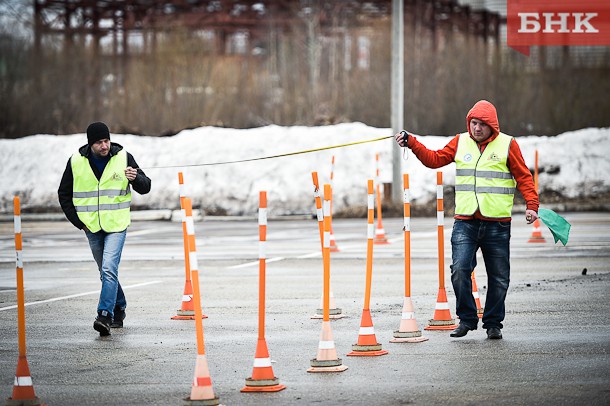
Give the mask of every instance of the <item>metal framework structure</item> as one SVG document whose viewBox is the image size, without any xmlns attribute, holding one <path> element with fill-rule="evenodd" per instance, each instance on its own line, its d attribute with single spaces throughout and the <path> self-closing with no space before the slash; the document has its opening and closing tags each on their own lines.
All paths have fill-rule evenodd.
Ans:
<svg viewBox="0 0 610 406">
<path fill-rule="evenodd" d="M 132 33 L 151 33 L 180 29 L 211 31 L 220 43 L 235 32 L 244 32 L 254 39 L 261 37 L 271 27 L 287 32 L 297 21 L 316 17 L 322 33 L 332 36 L 332 29 L 338 21 L 344 21 L 353 26 L 366 26 L 373 20 L 386 19 L 389 25 L 392 9 L 392 0 L 370 0 L 366 1 L 346 0 L 321 1 L 317 0 L 34 0 L 34 26 L 35 42 L 38 47 L 45 36 L 60 35 L 69 41 L 78 36 L 87 36 L 95 42 L 106 36 L 112 36 L 115 43 L 122 43 L 121 47 L 115 46 L 115 53 L 129 53 L 127 37 Z M 458 31 L 468 35 L 499 41 L 499 27 L 502 21 L 498 14 L 485 11 L 472 11 L 469 6 L 460 6 L 456 0 L 404 0 L 406 24 L 420 24 L 435 34 L 438 30 Z"/>
</svg>

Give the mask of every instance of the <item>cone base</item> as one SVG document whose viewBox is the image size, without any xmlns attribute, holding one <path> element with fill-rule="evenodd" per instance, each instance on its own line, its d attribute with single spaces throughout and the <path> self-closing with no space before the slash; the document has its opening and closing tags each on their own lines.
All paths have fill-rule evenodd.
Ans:
<svg viewBox="0 0 610 406">
<path fill-rule="evenodd" d="M 427 341 L 430 339 L 420 336 L 418 337 L 411 337 L 407 338 L 395 337 L 388 342 L 393 343 L 415 343 Z"/>
<path fill-rule="evenodd" d="M 331 247 L 330 250 L 330 252 L 340 252 L 340 249 Z"/>
<path fill-rule="evenodd" d="M 277 392 L 283 390 L 287 386 L 279 384 L 279 380 L 278 378 L 258 380 L 254 380 L 249 377 L 246 381 L 246 386 L 239 391 L 244 392 Z"/>
<path fill-rule="evenodd" d="M 430 323 L 429 325 L 424 328 L 424 330 L 452 330 L 458 327 L 458 325 L 454 323 L 455 324 L 449 324 L 437 325 Z"/>
<path fill-rule="evenodd" d="M 329 319 L 335 319 L 333 320 L 340 319 L 347 316 L 343 315 L 342 313 L 342 309 L 340 308 L 336 308 L 334 309 L 330 309 L 329 312 Z M 321 309 L 317 309 L 317 313 L 312 316 L 311 315 L 311 319 L 323 319 L 323 310 Z"/>
<path fill-rule="evenodd" d="M 350 356 L 378 356 L 385 355 L 389 353 L 387 350 L 379 349 L 381 350 L 371 350 L 367 351 L 355 350 L 345 355 Z"/>
<path fill-rule="evenodd" d="M 374 244 L 379 245 L 390 244 L 390 242 L 386 239 L 380 239 L 378 240 L 374 240 Z"/>
<path fill-rule="evenodd" d="M 399 343 L 408 342 L 410 343 L 423 342 L 428 340 L 428 338 L 422 337 L 422 333 L 420 330 L 412 331 L 403 331 L 397 330 L 399 331 L 394 331 L 393 336 L 394 338 L 389 341 L 392 343 Z"/>
<path fill-rule="evenodd" d="M 348 369 L 348 367 L 344 365 L 338 365 L 340 366 L 320 367 L 311 367 L 307 369 L 308 374 L 309 373 L 315 373 L 334 372 L 342 372 Z"/>
<path fill-rule="evenodd" d="M 41 403 L 40 399 L 37 397 L 32 398 L 34 399 L 17 399 L 7 398 L 6 401 L 6 406 L 48 406 L 45 404 Z"/>
<path fill-rule="evenodd" d="M 195 400 L 191 400 L 190 397 L 184 399 L 184 405 L 187 406 L 215 406 L 220 405 L 220 399 L 216 397 L 212 399 Z"/>
<path fill-rule="evenodd" d="M 542 237 L 532 237 L 526 242 L 531 243 L 544 243 L 547 241 Z"/>
<path fill-rule="evenodd" d="M 177 315 L 170 318 L 173 320 L 195 320 L 195 316 L 194 315 L 190 316 L 191 315 Z M 202 315 L 202 319 L 205 319 L 209 317 L 206 315 Z"/>
</svg>

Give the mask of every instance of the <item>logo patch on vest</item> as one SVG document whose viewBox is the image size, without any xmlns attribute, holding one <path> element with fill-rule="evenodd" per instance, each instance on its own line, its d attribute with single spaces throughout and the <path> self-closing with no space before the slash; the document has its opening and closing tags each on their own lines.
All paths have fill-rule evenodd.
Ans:
<svg viewBox="0 0 610 406">
<path fill-rule="evenodd" d="M 466 162 L 470 162 L 472 159 L 472 155 L 469 153 L 468 153 L 464 155 L 463 160 Z"/>
<path fill-rule="evenodd" d="M 500 162 L 500 158 L 496 153 L 492 153 L 488 159 L 488 160 L 497 161 L 495 162 Z"/>
<path fill-rule="evenodd" d="M 111 180 L 116 181 L 122 181 L 123 179 L 119 173 L 115 172 L 114 172 L 111 178 Z"/>
</svg>

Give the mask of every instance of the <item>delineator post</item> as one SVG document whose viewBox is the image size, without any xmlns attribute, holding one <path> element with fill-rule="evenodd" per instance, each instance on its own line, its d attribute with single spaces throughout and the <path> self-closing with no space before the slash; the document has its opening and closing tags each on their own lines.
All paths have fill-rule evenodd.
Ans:
<svg viewBox="0 0 610 406">
<path fill-rule="evenodd" d="M 338 358 L 332 333 L 329 316 L 330 286 L 330 206 L 331 187 L 330 184 L 324 184 L 324 233 L 323 254 L 324 276 L 323 316 L 322 329 L 316 358 L 311 360 L 311 366 L 306 372 L 342 372 L 349 368 L 342 364 L 342 360 Z"/>
<path fill-rule="evenodd" d="M 403 222 L 404 244 L 404 282 L 405 280 L 403 307 L 399 329 L 393 333 L 393 339 L 389 342 L 394 343 L 408 342 L 413 343 L 426 341 L 429 339 L 422 336 L 422 333 L 418 326 L 411 297 L 411 245 L 410 232 L 411 228 L 410 201 L 409 176 L 405 173 L 403 176 L 403 202 L 404 218 Z"/>
<path fill-rule="evenodd" d="M 219 405 L 219 398 L 215 396 L 210 375 L 205 349 L 204 333 L 199 278 L 198 262 L 196 254 L 196 243 L 194 225 L 192 218 L 192 204 L 190 198 L 184 198 L 186 217 L 191 219 L 187 224 L 187 228 L 189 236 L 193 236 L 193 244 L 189 244 L 189 255 L 191 270 L 191 277 L 193 289 L 193 295 L 195 318 L 194 317 L 195 324 L 197 348 L 197 354 L 195 366 L 194 377 L 192 383 L 190 397 L 184 399 L 185 405 L 192 406 L 212 406 Z"/>
<path fill-rule="evenodd" d="M 22 244 L 21 216 L 20 201 L 19 196 L 14 196 L 14 226 L 15 240 L 16 262 L 17 305 L 18 321 L 18 359 L 15 376 L 13 389 L 11 397 L 6 399 L 6 406 L 15 406 L 28 405 L 35 406 L 42 405 L 40 400 L 35 394 L 26 354 L 25 306 L 23 267 Z"/>
<path fill-rule="evenodd" d="M 368 208 L 367 213 L 367 251 L 364 305 L 363 310 L 357 343 L 352 346 L 352 352 L 348 353 L 347 356 L 378 356 L 388 354 L 388 351 L 382 349 L 382 345 L 377 341 L 370 310 L 370 302 L 372 279 L 373 243 L 374 235 L 374 193 L 373 180 L 368 180 L 367 197 L 367 204 Z"/>
<path fill-rule="evenodd" d="M 451 330 L 457 327 L 456 320 L 452 318 L 448 303 L 444 280 L 444 227 L 443 189 L 442 172 L 437 173 L 437 230 L 438 252 L 438 263 L 439 287 L 435 309 L 434 318 L 430 319 L 428 324 L 424 330 Z"/>
<path fill-rule="evenodd" d="M 318 173 L 314 171 L 312 174 L 312 178 L 314 186 L 314 196 L 316 207 L 316 212 L 320 237 L 321 251 L 323 251 L 324 241 L 324 215 L 322 205 L 322 200 L 319 185 Z M 332 288 L 332 285 L 330 289 L 329 314 L 329 319 L 339 319 L 345 317 L 341 308 L 337 308 Z M 320 308 L 318 308 L 316 312 L 311 318 L 314 319 L 323 319 L 323 294 L 320 303 Z"/>
<path fill-rule="evenodd" d="M 177 310 L 177 314 L 170 319 L 175 320 L 190 320 L 194 319 L 195 315 L 193 304 L 193 291 L 191 279 L 191 274 L 189 256 L 189 244 L 194 244 L 193 242 L 189 242 L 189 240 L 194 239 L 194 235 L 190 236 L 187 231 L 187 219 L 184 204 L 184 200 L 186 197 L 184 190 L 184 178 L 182 172 L 178 172 L 180 204 L 181 210 L 183 237 L 185 272 L 185 282 L 181 304 L 181 308 Z M 208 317 L 204 315 L 203 317 Z"/>
<path fill-rule="evenodd" d="M 245 386 L 241 390 L 241 392 L 275 392 L 283 390 L 287 386 L 279 384 L 279 378 L 275 377 L 271 363 L 270 357 L 265 337 L 265 297 L 266 275 L 266 241 L 267 219 L 267 196 L 266 191 L 261 191 L 259 195 L 259 302 L 258 338 L 254 361 L 253 369 L 251 377 L 247 378 Z"/>
<path fill-rule="evenodd" d="M 385 234 L 385 231 L 382 222 L 382 212 L 381 185 L 380 177 L 379 160 L 379 155 L 377 152 L 375 156 L 376 164 L 376 180 L 375 178 L 376 186 L 377 212 L 377 226 L 375 230 L 375 234 L 374 241 L 375 244 L 390 244 Z"/>
</svg>

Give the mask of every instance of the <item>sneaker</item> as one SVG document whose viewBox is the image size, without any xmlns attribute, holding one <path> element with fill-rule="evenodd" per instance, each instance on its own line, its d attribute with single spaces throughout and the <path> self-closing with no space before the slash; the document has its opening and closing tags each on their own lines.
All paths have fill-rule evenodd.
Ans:
<svg viewBox="0 0 610 406">
<path fill-rule="evenodd" d="M 114 316 L 111 324 L 110 325 L 111 328 L 122 328 L 123 326 L 123 320 L 125 319 L 126 315 L 125 311 L 121 310 L 115 309 Z"/>
<path fill-rule="evenodd" d="M 107 336 L 111 334 L 110 331 L 110 326 L 112 322 L 111 318 L 107 316 L 98 316 L 95 320 L 93 324 L 93 328 L 100 333 L 100 336 Z"/>
</svg>

